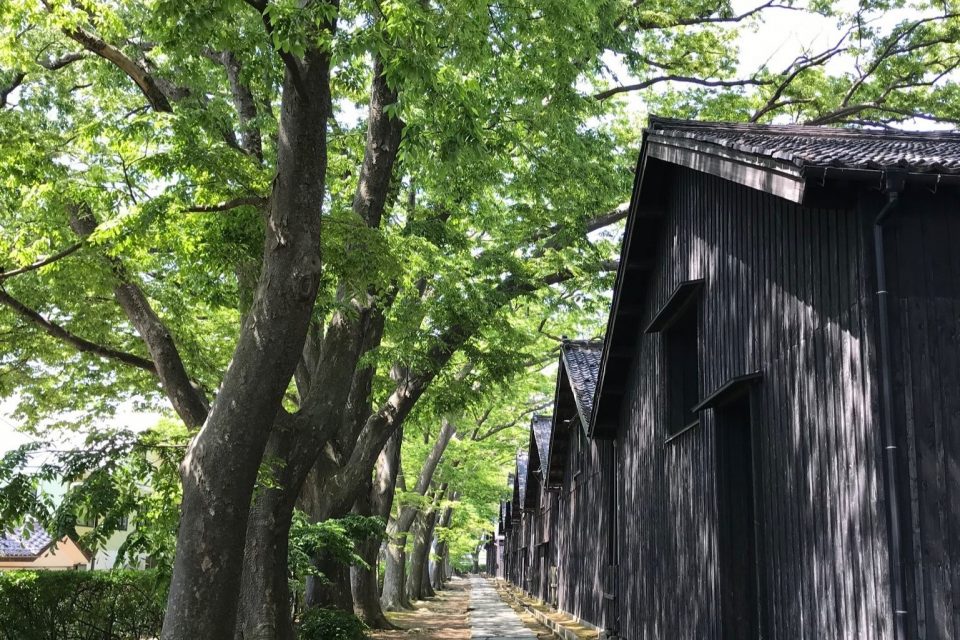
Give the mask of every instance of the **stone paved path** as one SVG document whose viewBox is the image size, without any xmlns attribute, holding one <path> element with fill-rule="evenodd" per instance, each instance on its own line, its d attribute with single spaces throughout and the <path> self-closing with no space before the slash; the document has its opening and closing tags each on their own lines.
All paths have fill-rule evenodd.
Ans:
<svg viewBox="0 0 960 640">
<path fill-rule="evenodd" d="M 499 595 L 486 579 L 478 576 L 471 576 L 470 607 L 471 640 L 499 640 L 506 639 L 537 640 L 536 634 L 524 625 L 515 611 L 503 602 Z"/>
</svg>

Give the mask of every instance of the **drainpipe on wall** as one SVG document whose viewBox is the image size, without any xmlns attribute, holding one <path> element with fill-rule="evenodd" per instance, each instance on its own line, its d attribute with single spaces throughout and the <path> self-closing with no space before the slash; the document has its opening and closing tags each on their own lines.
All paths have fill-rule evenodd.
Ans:
<svg viewBox="0 0 960 640">
<path fill-rule="evenodd" d="M 888 201 L 876 216 L 873 228 L 879 324 L 882 428 L 884 450 L 882 460 L 886 482 L 889 547 L 891 570 L 891 593 L 894 610 L 894 639 L 907 640 L 906 575 L 902 560 L 902 541 L 898 483 L 898 453 L 893 420 L 892 361 L 890 330 L 890 314 L 887 277 L 885 263 L 884 222 L 896 207 L 905 184 L 905 175 L 902 171 L 887 170 L 884 175 Z"/>
</svg>

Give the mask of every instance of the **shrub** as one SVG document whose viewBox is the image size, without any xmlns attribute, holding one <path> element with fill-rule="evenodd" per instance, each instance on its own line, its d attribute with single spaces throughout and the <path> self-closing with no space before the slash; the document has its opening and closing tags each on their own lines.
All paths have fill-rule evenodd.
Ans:
<svg viewBox="0 0 960 640">
<path fill-rule="evenodd" d="M 334 609 L 310 608 L 304 615 L 300 623 L 298 636 L 300 640 L 365 640 L 365 626 L 357 617 L 350 613 Z"/>
<path fill-rule="evenodd" d="M 168 582 L 164 576 L 154 571 L 115 570 L 87 572 L 75 571 L 24 571 L 0 572 L 0 640 L 143 640 L 159 637 L 165 607 Z"/>
</svg>

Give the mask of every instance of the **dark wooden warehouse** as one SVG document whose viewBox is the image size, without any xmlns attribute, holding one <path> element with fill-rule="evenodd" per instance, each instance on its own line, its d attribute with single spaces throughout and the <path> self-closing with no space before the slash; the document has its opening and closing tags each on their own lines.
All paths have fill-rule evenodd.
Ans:
<svg viewBox="0 0 960 640">
<path fill-rule="evenodd" d="M 944 133 L 900 133 L 677 121 L 653 118 L 644 135 L 595 394 L 578 395 L 571 384 L 568 355 L 578 345 L 565 345 L 558 382 L 544 490 L 559 492 L 555 503 L 541 501 L 539 508 L 558 510 L 547 547 L 547 589 L 505 576 L 527 590 L 621 638 L 934 639 L 960 638 L 960 293 L 960 136 Z"/>
</svg>

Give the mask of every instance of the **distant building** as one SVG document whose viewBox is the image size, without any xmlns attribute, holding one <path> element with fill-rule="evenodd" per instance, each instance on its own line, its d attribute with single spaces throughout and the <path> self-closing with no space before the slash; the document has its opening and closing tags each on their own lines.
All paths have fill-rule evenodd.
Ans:
<svg viewBox="0 0 960 640">
<path fill-rule="evenodd" d="M 90 559 L 73 540 L 66 536 L 59 540 L 55 540 L 38 524 L 33 524 L 19 527 L 8 533 L 0 534 L 0 570 L 85 570 L 90 568 Z"/>
<path fill-rule="evenodd" d="M 134 530 L 134 525 L 132 520 L 129 516 L 121 521 L 117 529 L 105 540 L 103 544 L 90 551 L 89 569 L 111 569 L 115 567 L 121 547 Z M 71 486 L 62 482 L 47 482 L 43 484 L 42 490 L 55 504 L 59 504 Z M 79 513 L 75 526 L 77 534 L 81 536 L 91 531 L 97 524 L 97 519 Z M 124 565 L 128 568 L 144 568 L 144 559 L 140 558 L 131 564 Z"/>
</svg>

